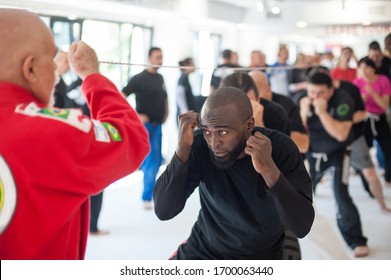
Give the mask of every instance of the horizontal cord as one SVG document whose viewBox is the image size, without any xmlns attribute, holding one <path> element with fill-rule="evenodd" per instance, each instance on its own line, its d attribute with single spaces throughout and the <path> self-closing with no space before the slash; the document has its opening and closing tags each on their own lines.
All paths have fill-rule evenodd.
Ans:
<svg viewBox="0 0 391 280">
<path fill-rule="evenodd" d="M 210 67 L 206 67 L 184 66 L 176 66 L 166 65 L 146 64 L 142 64 L 122 62 L 103 61 L 99 61 L 100 64 L 108 64 L 128 66 L 136 66 L 150 68 L 167 68 L 178 69 L 187 70 L 185 69 L 192 70 L 215 70 L 228 69 L 234 71 L 249 71 L 256 70 L 287 69 L 285 70 L 292 69 L 303 69 L 312 67 L 319 66 L 318 64 L 313 64 L 306 66 L 289 65 L 285 66 L 278 66 L 256 67 L 214 67 L 216 68 Z"/>
</svg>

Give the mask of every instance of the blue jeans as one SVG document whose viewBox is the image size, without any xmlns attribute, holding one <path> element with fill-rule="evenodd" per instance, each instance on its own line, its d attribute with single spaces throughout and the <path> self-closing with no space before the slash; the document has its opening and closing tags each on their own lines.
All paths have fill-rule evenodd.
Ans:
<svg viewBox="0 0 391 280">
<path fill-rule="evenodd" d="M 147 130 L 149 135 L 150 149 L 150 153 L 148 154 L 140 168 L 144 175 L 144 187 L 142 197 L 142 201 L 151 201 L 152 199 L 156 177 L 160 166 L 162 162 L 162 156 L 161 152 L 162 142 L 162 125 L 159 123 L 152 123 L 148 122 L 144 124 Z"/>
</svg>

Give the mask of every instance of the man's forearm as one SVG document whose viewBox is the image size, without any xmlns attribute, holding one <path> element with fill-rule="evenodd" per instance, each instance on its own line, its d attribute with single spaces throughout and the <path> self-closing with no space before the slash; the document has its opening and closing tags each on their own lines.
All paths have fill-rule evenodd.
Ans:
<svg viewBox="0 0 391 280">
<path fill-rule="evenodd" d="M 329 135 L 338 141 L 341 142 L 345 141 L 349 135 L 352 124 L 352 121 L 339 121 L 334 119 L 331 115 L 326 112 L 324 112 L 318 115 L 324 128 Z"/>
<path fill-rule="evenodd" d="M 282 173 L 281 173 L 280 177 L 276 184 L 270 191 L 275 202 L 277 210 L 284 225 L 298 237 L 301 238 L 308 234 L 311 228 L 314 218 L 314 209 L 310 200 L 296 190 L 288 181 Z M 310 180 L 308 183 L 308 188 L 312 188 Z"/>
<path fill-rule="evenodd" d="M 161 175 L 158 179 L 155 184 L 154 197 L 155 208 L 155 212 L 159 219 L 164 220 L 168 220 L 174 217 L 181 212 L 184 206 L 187 199 L 185 192 L 185 184 L 187 176 L 188 165 L 181 163 L 176 155 L 174 155 L 170 163 L 168 164 L 166 169 Z"/>
</svg>

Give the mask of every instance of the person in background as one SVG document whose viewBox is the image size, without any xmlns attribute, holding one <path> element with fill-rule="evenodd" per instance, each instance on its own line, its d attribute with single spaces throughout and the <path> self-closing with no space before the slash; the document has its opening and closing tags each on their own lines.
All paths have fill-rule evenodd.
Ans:
<svg viewBox="0 0 391 280">
<path fill-rule="evenodd" d="M 56 73 L 58 78 L 58 82 L 56 84 L 54 94 L 54 106 L 60 108 L 66 108 L 66 105 L 70 103 L 71 102 L 67 96 L 67 89 L 68 85 L 64 82 L 63 75 L 69 71 L 70 67 L 68 59 L 68 53 L 62 50 L 58 50 L 54 58 L 54 62 L 56 63 Z"/>
<path fill-rule="evenodd" d="M 234 51 L 235 52 L 232 52 L 231 62 L 235 65 L 240 66 L 239 63 L 239 57 L 238 53 Z"/>
<path fill-rule="evenodd" d="M 286 96 L 275 93 L 270 90 L 270 86 L 266 75 L 261 71 L 250 71 L 249 74 L 253 80 L 258 90 L 260 98 L 275 102 L 283 107 L 288 117 L 291 129 L 290 136 L 297 146 L 300 152 L 304 154 L 308 151 L 309 145 L 309 139 L 308 134 L 302 122 L 300 115 L 299 107 L 295 104 L 291 98 Z"/>
<path fill-rule="evenodd" d="M 363 257 L 369 255 L 369 250 L 367 244 L 367 238 L 363 236 L 361 223 L 359 213 L 350 196 L 348 190 L 349 174 L 349 146 L 353 138 L 351 127 L 353 123 L 353 111 L 354 103 L 352 98 L 347 94 L 333 88 L 332 79 L 328 74 L 316 72 L 311 75 L 307 78 L 307 97 L 303 97 L 300 101 L 300 113 L 304 124 L 308 129 L 310 137 L 310 148 L 307 154 L 314 191 L 320 180 L 331 167 L 333 171 L 333 182 L 332 187 L 337 206 L 336 218 L 338 227 L 347 245 L 354 250 L 354 257 Z"/>
<path fill-rule="evenodd" d="M 110 184 L 137 169 L 149 151 L 148 136 L 136 113 L 118 91 L 115 85 L 99 73 L 99 64 L 95 51 L 83 42 L 74 42 L 69 49 L 69 61 L 72 68 L 83 80 L 83 93 L 91 109 L 91 119 L 83 115 L 80 110 L 52 108 L 56 65 L 53 59 L 57 51 L 51 31 L 38 15 L 22 10 L 0 8 L 0 36 L 2 40 L 0 47 L 0 122 L 5 132 L 0 138 L 0 196 L 2 200 L 0 207 L 0 259 L 46 260 L 51 259 L 84 259 L 89 223 L 89 197 L 101 191 Z"/>
<path fill-rule="evenodd" d="M 289 96 L 297 103 L 300 98 L 306 94 L 306 78 L 310 69 L 310 66 L 308 62 L 309 58 L 303 53 L 299 53 L 296 58 L 293 68 L 288 70 L 288 78 Z"/>
<path fill-rule="evenodd" d="M 332 51 L 326 51 L 325 53 L 321 54 L 320 63 L 320 65 L 326 67 L 331 70 L 332 69 L 335 67 L 335 59 L 334 55 Z"/>
<path fill-rule="evenodd" d="M 391 33 L 387 35 L 384 39 L 384 43 L 385 51 L 384 49 L 385 56 L 386 56 L 391 59 Z"/>
<path fill-rule="evenodd" d="M 352 127 L 353 137 L 350 156 L 351 158 L 351 165 L 359 174 L 362 180 L 363 185 L 365 189 L 370 195 L 371 197 L 375 197 L 379 205 L 382 212 L 387 213 L 391 213 L 391 209 L 386 205 L 381 184 L 370 155 L 368 146 L 364 136 L 364 131 L 366 115 L 365 106 L 364 102 L 363 102 L 359 88 L 349 81 L 343 80 L 333 79 L 333 84 L 334 88 L 342 90 L 352 98 L 354 102 L 353 113 L 353 123 Z M 313 69 L 310 74 L 318 72 L 330 75 L 330 70 L 322 65 Z"/>
<path fill-rule="evenodd" d="M 193 58 L 188 57 L 180 61 L 179 64 L 180 67 L 187 67 L 182 69 L 181 70 L 181 74 L 177 86 L 177 94 L 176 98 L 177 108 L 177 114 L 178 116 L 190 110 L 195 110 L 196 108 L 195 99 L 193 93 L 192 88 L 189 81 L 189 75 L 195 71 Z"/>
<path fill-rule="evenodd" d="M 288 85 L 289 83 L 288 78 L 288 74 L 289 70 L 285 68 L 288 66 L 287 62 L 289 58 L 289 52 L 287 46 L 283 45 L 279 47 L 279 48 L 277 56 L 277 62 L 271 65 L 271 72 L 269 78 L 271 88 L 273 92 L 277 92 L 283 95 L 288 96 L 289 96 L 289 89 Z"/>
<path fill-rule="evenodd" d="M 376 41 L 374 41 L 369 44 L 368 54 L 369 55 L 363 58 L 368 58 L 372 60 L 375 64 L 376 68 L 374 73 L 379 74 L 385 75 L 391 82 L 391 58 L 385 57 L 381 49 L 380 44 Z"/>
<path fill-rule="evenodd" d="M 262 51 L 258 50 L 254 50 L 251 52 L 250 59 L 250 63 L 249 68 L 267 68 L 268 66 L 266 62 L 266 57 L 264 53 Z M 268 69 L 258 69 L 257 70 L 265 71 Z"/>
<path fill-rule="evenodd" d="M 368 56 L 364 57 L 365 59 L 368 58 L 372 60 L 375 64 L 376 68 L 375 73 L 380 74 L 387 76 L 391 82 L 391 58 L 384 55 L 381 49 L 380 45 L 378 41 L 373 41 L 369 44 L 368 51 Z M 385 168 L 385 161 L 380 144 L 376 139 L 374 142 L 376 149 L 376 154 L 379 166 L 380 168 Z M 386 117 L 391 130 L 391 110 L 390 105 L 386 111 Z M 363 78 L 359 74 L 357 78 Z"/>
<path fill-rule="evenodd" d="M 341 49 L 341 53 L 337 64 L 335 68 L 331 69 L 330 73 L 332 78 L 336 80 L 343 80 L 351 82 L 357 77 L 357 72 L 356 68 L 354 68 L 350 67 L 350 63 L 353 59 L 357 64 L 357 60 L 355 56 L 352 48 L 348 47 L 345 47 Z"/>
<path fill-rule="evenodd" d="M 254 117 L 256 126 L 265 127 L 269 129 L 277 130 L 289 136 L 291 132 L 290 124 L 286 113 L 282 107 L 278 104 L 272 101 L 267 100 L 259 96 L 258 90 L 254 82 L 251 77 L 247 73 L 243 72 L 236 72 L 229 75 L 224 78 L 221 83 L 221 86 L 232 86 L 240 89 L 244 91 L 248 96 L 250 100 L 253 107 Z"/>
<path fill-rule="evenodd" d="M 361 74 L 359 78 L 355 79 L 353 82 L 360 90 L 365 106 L 367 112 L 367 116 L 365 124 L 364 133 L 368 146 L 372 147 L 372 142 L 375 138 L 379 144 L 384 157 L 385 171 L 384 177 L 386 184 L 390 185 L 391 181 L 391 132 L 385 114 L 390 102 L 391 88 L 391 84 L 388 78 L 384 75 L 380 74 L 376 74 L 376 65 L 374 61 L 366 57 L 359 60 L 358 64 L 358 68 Z"/>
<path fill-rule="evenodd" d="M 222 57 L 223 63 L 218 65 L 216 70 L 213 71 L 211 79 L 211 92 L 218 88 L 220 85 L 222 79 L 233 72 L 232 68 L 236 68 L 240 67 L 240 66 L 236 64 L 234 51 L 233 51 L 229 49 L 225 49 L 222 53 Z"/>
<path fill-rule="evenodd" d="M 163 76 L 158 73 L 158 69 L 155 65 L 161 65 L 163 60 L 162 50 L 157 47 L 151 47 L 148 53 L 148 61 L 150 65 L 154 65 L 147 68 L 140 73 L 132 77 L 122 91 L 125 96 L 129 96 L 131 94 L 135 94 L 136 98 L 136 110 L 140 118 L 148 131 L 151 150 L 141 167 L 141 169 L 144 175 L 143 179 L 144 189 L 143 187 L 142 199 L 144 207 L 146 210 L 152 209 L 152 198 L 156 177 L 163 159 L 161 150 L 162 148 L 162 125 L 167 120 L 168 114 L 168 103 L 167 94 L 164 81 Z"/>
<path fill-rule="evenodd" d="M 177 149 L 171 161 L 156 183 L 154 198 L 156 215 L 162 220 L 172 219 L 182 211 L 188 198 L 198 186 L 201 205 L 200 213 L 186 242 L 182 243 L 170 259 L 218 259 L 222 260 L 237 259 L 283 259 L 285 234 L 286 228 L 300 238 L 308 234 L 314 219 L 314 211 L 312 203 L 311 181 L 296 145 L 284 134 L 264 128 L 255 127 L 251 102 L 246 93 L 236 87 L 222 86 L 208 96 L 200 114 L 190 111 L 179 117 L 179 139 Z"/>
</svg>

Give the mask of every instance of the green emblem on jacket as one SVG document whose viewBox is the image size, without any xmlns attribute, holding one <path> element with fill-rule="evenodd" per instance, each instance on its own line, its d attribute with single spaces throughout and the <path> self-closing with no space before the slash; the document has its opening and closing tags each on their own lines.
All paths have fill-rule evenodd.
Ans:
<svg viewBox="0 0 391 280">
<path fill-rule="evenodd" d="M 350 109 L 350 106 L 347 104 L 341 104 L 337 107 L 336 111 L 337 115 L 341 117 L 345 116 L 349 113 Z"/>
<path fill-rule="evenodd" d="M 121 136 L 119 132 L 114 126 L 109 123 L 105 122 L 102 122 L 103 125 L 109 133 L 112 140 L 115 141 L 122 141 L 122 140 Z"/>
</svg>

